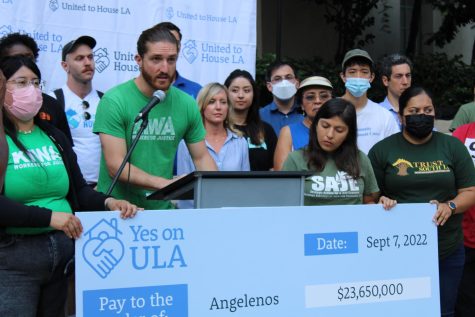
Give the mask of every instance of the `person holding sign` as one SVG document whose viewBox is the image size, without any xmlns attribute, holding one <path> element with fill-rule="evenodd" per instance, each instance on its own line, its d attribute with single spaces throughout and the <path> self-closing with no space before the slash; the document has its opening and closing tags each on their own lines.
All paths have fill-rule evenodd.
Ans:
<svg viewBox="0 0 475 317">
<path fill-rule="evenodd" d="M 355 108 L 350 102 L 340 98 L 328 100 L 320 109 L 311 124 L 309 142 L 308 146 L 299 150 L 290 153 L 283 165 L 282 171 L 315 171 L 315 175 L 309 177 L 305 180 L 304 197 L 304 205 L 328 205 L 363 204 L 375 203 L 379 196 L 379 189 L 370 163 L 365 154 L 358 149 L 357 144 L 356 113 Z M 397 202 L 382 196 L 379 200 L 387 210 Z"/>
<path fill-rule="evenodd" d="M 402 132 L 393 135 L 379 142 L 370 150 L 369 155 L 377 180 L 383 194 L 402 203 L 419 203 L 430 202 L 438 205 L 432 221 L 438 226 L 439 268 L 441 308 L 442 316 L 453 316 L 457 293 L 464 266 L 464 254 L 462 224 L 463 213 L 475 203 L 475 170 L 471 157 L 462 143 L 453 137 L 434 131 L 435 112 L 431 96 L 424 88 L 412 86 L 403 92 L 399 99 L 399 113 L 403 128 Z"/>
<path fill-rule="evenodd" d="M 475 206 L 473 206 L 465 212 L 463 217 L 462 226 L 464 234 L 465 256 L 465 261 L 464 270 L 458 293 L 458 298 L 455 310 L 457 317 L 471 317 L 475 311 L 475 229 Z M 452 135 L 464 143 L 472 158 L 475 164 L 475 122 L 472 123 L 461 125 L 454 131 Z"/>
<path fill-rule="evenodd" d="M 63 133 L 37 117 L 42 104 L 40 71 L 33 61 L 22 56 L 4 58 L 0 63 L 0 69 L 7 79 L 5 99 L 3 105 L 3 120 L 9 152 L 4 184 L 4 191 L 0 198 L 0 297 L 2 301 L 0 308 L 0 316 L 59 316 L 63 313 L 67 294 L 67 271 L 74 254 L 74 240 L 82 234 L 82 223 L 72 212 L 77 211 L 120 210 L 122 218 L 134 217 L 138 209 L 135 205 L 103 195 L 88 187 L 81 173 L 71 145 Z"/>
<path fill-rule="evenodd" d="M 0 111 L 0 192 L 3 192 L 3 187 L 4 175 L 8 158 L 8 146 L 6 142 L 5 134 L 3 124 L 3 111 Z M 3 109 L 3 105 L 5 92 L 5 78 L 2 72 L 0 70 L 0 109 Z"/>
</svg>

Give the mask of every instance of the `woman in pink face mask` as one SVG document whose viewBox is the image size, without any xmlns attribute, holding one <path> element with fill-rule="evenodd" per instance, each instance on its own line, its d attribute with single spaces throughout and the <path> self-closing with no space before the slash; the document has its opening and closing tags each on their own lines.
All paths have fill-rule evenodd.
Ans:
<svg viewBox="0 0 475 317">
<path fill-rule="evenodd" d="M 0 70 L 0 193 L 3 188 L 3 182 L 7 159 L 8 159 L 8 147 L 6 143 L 1 109 L 3 108 L 3 103 L 5 91 L 5 78 L 2 72 Z"/>
<path fill-rule="evenodd" d="M 103 195 L 87 185 L 81 174 L 72 147 L 64 134 L 49 124 L 35 117 L 42 105 L 41 84 L 41 74 L 35 63 L 29 59 L 21 56 L 7 57 L 0 61 L 0 69 L 6 77 L 6 89 L 2 112 L 8 150 L 8 160 L 5 175 L 3 192 L 0 196 L 0 282 L 0 297 L 2 301 L 0 308 L 0 316 L 60 316 L 64 309 L 67 293 L 67 277 L 74 253 L 74 239 L 79 237 L 83 229 L 79 219 L 74 215 L 74 211 L 120 210 L 123 218 L 133 217 L 138 209 L 135 205 Z"/>
</svg>

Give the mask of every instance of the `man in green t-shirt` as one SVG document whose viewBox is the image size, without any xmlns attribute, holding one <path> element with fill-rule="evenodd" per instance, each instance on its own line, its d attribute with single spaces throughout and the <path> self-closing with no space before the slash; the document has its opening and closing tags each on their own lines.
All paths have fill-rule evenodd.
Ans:
<svg viewBox="0 0 475 317">
<path fill-rule="evenodd" d="M 473 122 L 475 122 L 475 100 L 473 101 L 468 103 L 461 106 L 457 112 L 450 126 L 449 131 L 452 132 L 456 130 L 459 126 Z M 473 93 L 474 91 L 474 97 L 475 95 L 475 83 L 474 81 Z"/>
<path fill-rule="evenodd" d="M 98 190 L 105 192 L 123 160 L 130 145 L 139 128 L 140 122 L 134 125 L 134 120 L 144 105 L 148 103 L 155 90 L 166 91 L 166 98 L 150 111 L 148 118 L 150 122 L 141 137 L 130 159 L 130 164 L 126 165 L 113 192 L 114 197 L 126 199 L 145 209 L 169 209 L 173 207 L 168 201 L 147 201 L 146 196 L 155 190 L 163 188 L 173 182 L 172 176 L 173 162 L 178 145 L 181 139 L 185 140 L 197 170 L 213 171 L 217 169 L 204 144 L 205 132 L 196 102 L 190 96 L 171 85 L 176 71 L 176 63 L 178 56 L 178 42 L 171 32 L 165 28 L 153 27 L 142 32 L 137 43 L 138 54 L 134 57 L 140 69 L 140 75 L 136 78 L 114 87 L 103 96 L 97 110 L 93 131 L 99 134 L 102 147 L 102 154 L 98 185 Z"/>
</svg>

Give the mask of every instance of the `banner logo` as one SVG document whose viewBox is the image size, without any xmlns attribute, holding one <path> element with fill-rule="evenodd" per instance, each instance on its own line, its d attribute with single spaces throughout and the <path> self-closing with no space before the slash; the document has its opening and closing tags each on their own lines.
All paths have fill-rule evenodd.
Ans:
<svg viewBox="0 0 475 317">
<path fill-rule="evenodd" d="M 124 255 L 124 245 L 118 237 L 122 233 L 118 228 L 118 224 L 117 219 L 112 219 L 109 221 L 102 219 L 88 231 L 83 235 L 87 240 L 83 247 L 82 254 L 85 261 L 101 278 L 105 279 L 120 262 Z"/>
<path fill-rule="evenodd" d="M 11 25 L 3 25 L 1 26 L 0 27 L 0 36 L 2 36 L 2 37 L 10 33 L 12 33 L 12 29 Z"/>
<path fill-rule="evenodd" d="M 184 45 L 182 49 L 182 52 L 185 59 L 191 64 L 195 61 L 198 56 L 199 52 L 198 52 L 195 40 L 188 40 Z"/>
<path fill-rule="evenodd" d="M 166 16 L 169 20 L 173 18 L 174 16 L 174 12 L 173 7 L 168 7 L 166 10 Z"/>
<path fill-rule="evenodd" d="M 53 12 L 57 10 L 59 7 L 59 5 L 58 0 L 50 0 L 49 3 L 49 7 Z"/>
<path fill-rule="evenodd" d="M 95 70 L 96 69 L 99 73 L 101 73 L 108 67 L 110 63 L 110 58 L 109 60 L 107 49 L 105 48 L 99 48 L 94 51 L 94 54 L 96 66 Z"/>
</svg>

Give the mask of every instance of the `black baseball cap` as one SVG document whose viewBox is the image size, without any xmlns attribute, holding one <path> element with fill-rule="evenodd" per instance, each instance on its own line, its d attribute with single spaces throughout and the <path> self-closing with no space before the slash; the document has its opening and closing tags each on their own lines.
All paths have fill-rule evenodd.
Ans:
<svg viewBox="0 0 475 317">
<path fill-rule="evenodd" d="M 78 45 L 83 44 L 87 45 L 88 46 L 92 49 L 96 46 L 96 40 L 93 38 L 89 36 L 81 36 L 75 40 L 69 42 L 63 47 L 62 52 L 62 61 L 65 61 L 66 57 L 66 55 L 72 52 L 76 49 Z"/>
</svg>

